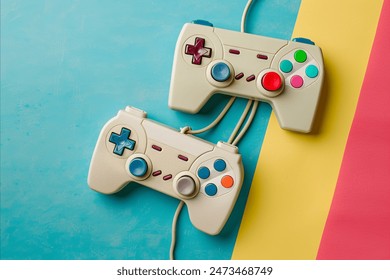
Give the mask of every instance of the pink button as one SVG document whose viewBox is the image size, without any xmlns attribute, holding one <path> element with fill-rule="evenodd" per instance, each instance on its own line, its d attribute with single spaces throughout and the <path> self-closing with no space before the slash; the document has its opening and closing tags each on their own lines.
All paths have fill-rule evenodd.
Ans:
<svg viewBox="0 0 390 280">
<path fill-rule="evenodd" d="M 291 77 L 290 82 L 292 86 L 292 87 L 297 88 L 303 87 L 302 86 L 304 82 L 302 77 L 298 75 L 293 75 L 295 76 Z"/>
</svg>

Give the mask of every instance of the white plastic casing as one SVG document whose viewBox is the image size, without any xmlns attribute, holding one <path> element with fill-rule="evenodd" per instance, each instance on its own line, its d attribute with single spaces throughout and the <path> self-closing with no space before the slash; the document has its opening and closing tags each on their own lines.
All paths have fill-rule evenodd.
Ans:
<svg viewBox="0 0 390 280">
<path fill-rule="evenodd" d="M 177 42 L 175 51 L 168 104 L 170 108 L 190 113 L 197 113 L 214 93 L 219 92 L 229 95 L 268 102 L 272 105 L 281 128 L 306 133 L 311 131 L 323 83 L 324 69 L 321 49 L 317 46 L 298 42 L 283 40 L 227 30 L 196 24 L 187 23 L 182 29 Z M 217 62 L 224 62 L 229 66 L 232 77 L 228 81 L 218 82 L 210 76 L 210 67 Z M 276 90 L 269 91 L 262 86 L 262 77 L 268 72 L 274 72 L 280 75 L 282 85 Z M 289 61 L 292 65 L 292 70 L 288 72 L 282 72 L 281 67 L 281 61 Z M 307 57 L 305 61 L 299 63 L 294 56 L 297 51 L 304 51 Z M 306 73 L 306 68 L 311 65 L 319 71 L 315 77 L 309 77 Z M 193 49 L 196 44 L 201 47 L 198 56 L 204 54 L 200 60 L 194 61 Z M 297 83 L 293 83 L 294 79 L 302 80 L 302 85 L 298 87 Z"/>
<path fill-rule="evenodd" d="M 111 194 L 119 191 L 131 182 L 135 182 L 184 201 L 188 208 L 190 219 L 194 226 L 200 230 L 212 235 L 218 234 L 222 229 L 230 215 L 240 191 L 244 175 L 241 157 L 236 146 L 220 142 L 216 145 L 190 135 L 184 134 L 146 118 L 146 112 L 128 106 L 125 110 L 120 110 L 117 115 L 104 126 L 99 136 L 91 161 L 88 177 L 88 184 L 94 190 L 106 194 Z M 141 163 L 140 167 L 145 169 L 141 176 L 133 175 L 129 167 L 133 159 L 137 159 Z M 209 177 L 201 178 L 198 173 L 201 168 L 209 170 Z M 131 148 L 121 148 L 117 155 L 113 150 L 124 146 L 126 140 L 131 141 Z M 125 130 L 128 134 L 115 144 L 112 137 L 120 137 Z M 191 181 L 187 177 L 191 178 L 194 183 L 194 189 L 192 193 L 187 193 L 191 187 Z M 214 168 L 215 161 L 226 165 L 215 166 L 219 169 L 226 167 L 219 171 Z M 185 175 L 187 180 L 179 180 Z M 224 179 L 226 187 L 221 184 Z"/>
</svg>

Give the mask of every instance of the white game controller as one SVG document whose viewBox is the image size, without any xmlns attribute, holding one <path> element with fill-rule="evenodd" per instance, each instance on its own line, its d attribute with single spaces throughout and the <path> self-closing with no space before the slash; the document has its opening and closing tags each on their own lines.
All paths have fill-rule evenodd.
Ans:
<svg viewBox="0 0 390 280">
<path fill-rule="evenodd" d="M 289 41 L 215 28 L 209 23 L 205 21 L 196 21 L 196 23 L 185 24 L 179 36 L 175 51 L 169 97 L 169 106 L 174 109 L 190 113 L 197 113 L 214 93 L 219 92 L 235 96 L 267 102 L 271 104 L 281 127 L 285 129 L 306 133 L 311 131 L 323 82 L 324 69 L 321 49 L 308 39 L 300 38 Z"/>
<path fill-rule="evenodd" d="M 211 235 L 216 235 L 222 230 L 234 206 L 242 185 L 244 173 L 241 157 L 236 146 L 221 142 L 216 145 L 190 135 L 184 134 L 147 119 L 144 111 L 127 106 L 125 110 L 120 110 L 117 115 L 104 126 L 101 132 L 92 157 L 88 178 L 88 184 L 92 189 L 105 194 L 110 194 L 118 192 L 130 182 L 136 182 L 153 189 L 184 201 L 187 205 L 190 219 L 193 225 L 200 230 Z"/>
</svg>

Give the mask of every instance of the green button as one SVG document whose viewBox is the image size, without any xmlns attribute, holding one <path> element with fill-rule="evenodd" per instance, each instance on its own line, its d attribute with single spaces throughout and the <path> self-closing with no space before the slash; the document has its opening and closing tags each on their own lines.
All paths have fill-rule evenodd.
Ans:
<svg viewBox="0 0 390 280">
<path fill-rule="evenodd" d="M 308 77 L 313 78 L 317 77 L 319 72 L 318 68 L 314 65 L 310 65 L 306 68 L 305 72 Z"/>
<path fill-rule="evenodd" d="M 294 57 L 297 62 L 302 63 L 306 61 L 307 57 L 307 56 L 306 52 L 302 50 L 299 50 L 294 53 Z"/>
<path fill-rule="evenodd" d="M 283 60 L 282 62 L 281 60 L 280 66 L 280 70 L 285 73 L 287 73 L 291 72 L 293 68 L 293 64 L 288 60 Z"/>
</svg>

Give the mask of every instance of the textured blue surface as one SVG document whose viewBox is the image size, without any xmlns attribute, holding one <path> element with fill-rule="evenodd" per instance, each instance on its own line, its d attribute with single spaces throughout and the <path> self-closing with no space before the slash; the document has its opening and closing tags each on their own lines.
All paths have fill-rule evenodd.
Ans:
<svg viewBox="0 0 390 280">
<path fill-rule="evenodd" d="M 135 1 L 36 1 L 6 0 L 1 3 L 1 259 L 167 259 L 170 245 L 172 217 L 179 202 L 175 199 L 136 184 L 131 184 L 117 194 L 109 196 L 99 194 L 89 189 L 86 183 L 89 163 L 101 127 L 119 110 L 129 104 L 147 111 L 150 118 L 177 128 L 187 125 L 197 128 L 205 126 L 219 113 L 229 99 L 219 95 L 213 97 L 198 115 L 190 115 L 170 110 L 167 105 L 169 85 L 174 48 L 180 29 L 185 22 L 200 18 L 211 22 L 217 27 L 239 31 L 241 13 L 247 1 L 153 1 L 149 0 Z M 253 124 L 239 146 L 244 159 L 245 173 L 244 185 L 233 213 L 222 233 L 217 236 L 209 236 L 195 229 L 189 221 L 187 209 L 183 210 L 178 225 L 177 257 L 181 259 L 230 259 L 271 110 L 267 104 L 261 104 Z M 248 15 L 247 32 L 288 39 L 291 35 L 300 3 L 298 0 L 257 0 Z M 199 136 L 210 141 L 227 140 L 246 103 L 244 100 L 237 100 L 218 128 Z"/>
</svg>

